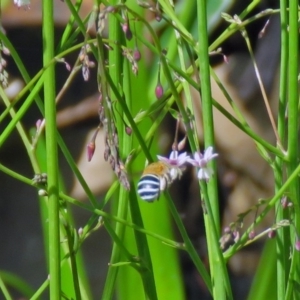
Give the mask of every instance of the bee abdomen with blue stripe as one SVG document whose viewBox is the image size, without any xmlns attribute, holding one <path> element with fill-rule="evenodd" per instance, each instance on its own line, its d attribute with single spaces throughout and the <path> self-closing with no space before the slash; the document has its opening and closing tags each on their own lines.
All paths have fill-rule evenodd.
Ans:
<svg viewBox="0 0 300 300">
<path fill-rule="evenodd" d="M 172 181 L 170 173 L 170 166 L 163 162 L 154 162 L 147 166 L 144 171 L 142 176 L 138 184 L 137 189 L 138 193 L 142 199 L 148 202 L 152 202 L 158 199 L 160 195 L 160 192 L 165 190 Z"/>
<path fill-rule="evenodd" d="M 152 202 L 158 198 L 159 198 L 160 192 L 160 181 L 159 177 L 155 175 L 148 174 L 142 176 L 138 184 L 138 193 L 143 200 L 150 202 Z"/>
</svg>

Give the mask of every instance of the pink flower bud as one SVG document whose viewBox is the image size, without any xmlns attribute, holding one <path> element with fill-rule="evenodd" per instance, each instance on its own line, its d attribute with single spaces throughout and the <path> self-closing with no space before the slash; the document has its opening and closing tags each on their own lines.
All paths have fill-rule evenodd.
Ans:
<svg viewBox="0 0 300 300">
<path fill-rule="evenodd" d="M 48 195 L 47 191 L 43 189 L 41 189 L 38 191 L 38 195 L 42 197 L 44 197 Z"/>
<path fill-rule="evenodd" d="M 4 46 L 3 45 L 2 52 L 6 55 L 10 55 L 10 50 Z"/>
<path fill-rule="evenodd" d="M 106 10 L 107 13 L 114 13 L 116 10 L 115 6 L 107 6 L 105 10 Z"/>
<path fill-rule="evenodd" d="M 7 65 L 7 63 L 5 59 L 1 58 L 0 62 L 3 67 L 5 68 Z"/>
<path fill-rule="evenodd" d="M 129 26 L 128 27 L 128 22 L 126 22 L 122 24 L 122 29 L 125 34 L 126 34 L 127 31 Z"/>
<path fill-rule="evenodd" d="M 125 129 L 126 134 L 130 136 L 132 133 L 132 129 L 130 127 L 126 126 Z"/>
<path fill-rule="evenodd" d="M 288 201 L 287 196 L 284 196 L 281 200 L 281 204 L 283 209 L 286 209 L 284 208 L 288 207 Z"/>
<path fill-rule="evenodd" d="M 276 231 L 274 230 L 270 230 L 268 233 L 268 237 L 271 239 L 275 237 L 276 235 Z"/>
<path fill-rule="evenodd" d="M 228 226 L 226 226 L 223 231 L 225 232 L 223 233 L 228 233 L 226 234 L 231 233 L 231 228 Z"/>
<path fill-rule="evenodd" d="M 162 16 L 159 3 L 157 0 L 155 10 L 155 18 L 157 22 L 160 22 L 162 18 Z"/>
<path fill-rule="evenodd" d="M 136 62 L 140 61 L 141 57 L 141 55 L 140 51 L 136 48 L 135 50 L 134 48 L 133 54 L 133 58 Z"/>
<path fill-rule="evenodd" d="M 95 141 L 98 133 L 99 131 L 99 127 L 98 127 L 93 135 L 93 136 L 91 140 L 87 146 L 87 157 L 89 162 L 90 162 L 94 154 L 96 147 Z"/>
<path fill-rule="evenodd" d="M 78 230 L 78 234 L 80 237 L 83 233 L 83 228 L 81 226 Z"/>
<path fill-rule="evenodd" d="M 43 120 L 39 119 L 36 121 L 36 127 L 38 131 L 42 123 L 42 121 Z"/>
<path fill-rule="evenodd" d="M 102 93 L 100 92 L 98 100 L 100 105 L 102 105 L 102 100 L 103 96 L 102 98 Z"/>
<path fill-rule="evenodd" d="M 240 238 L 240 233 L 236 230 L 233 231 L 234 241 L 237 242 L 238 242 Z"/>
<path fill-rule="evenodd" d="M 156 21 L 159 22 L 162 20 L 162 16 L 160 11 L 156 11 L 155 16 Z"/>
<path fill-rule="evenodd" d="M 81 62 L 84 61 L 85 57 L 85 54 L 84 53 L 80 53 L 79 58 L 79 59 Z"/>
<path fill-rule="evenodd" d="M 162 98 L 164 93 L 164 91 L 162 85 L 159 83 L 158 83 L 155 89 L 155 94 L 157 98 L 158 99 Z"/>
<path fill-rule="evenodd" d="M 300 241 L 298 238 L 295 244 L 295 249 L 298 251 L 300 251 Z"/>
<path fill-rule="evenodd" d="M 254 230 L 250 231 L 250 232 L 248 236 L 249 239 L 251 240 L 255 238 L 256 234 Z"/>
<path fill-rule="evenodd" d="M 89 61 L 88 64 L 89 69 L 90 68 L 94 68 L 96 65 L 94 61 Z"/>
<path fill-rule="evenodd" d="M 70 73 L 71 69 L 71 65 L 70 64 L 66 62 L 65 65 L 65 66 L 68 72 L 69 71 Z"/>
<path fill-rule="evenodd" d="M 82 68 L 82 74 L 84 81 L 88 81 L 90 76 L 90 72 L 89 68 L 85 65 L 83 65 Z"/>
<path fill-rule="evenodd" d="M 181 151 L 185 148 L 187 137 L 185 136 L 178 144 L 178 151 Z"/>
<path fill-rule="evenodd" d="M 130 41 L 132 38 L 132 32 L 130 28 L 129 23 L 127 20 L 126 22 L 122 24 L 122 29 L 125 34 L 126 38 L 126 39 Z"/>
<path fill-rule="evenodd" d="M 87 146 L 87 157 L 89 162 L 90 162 L 94 154 L 96 146 L 94 141 L 90 142 Z"/>
<path fill-rule="evenodd" d="M 229 62 L 229 60 L 227 56 L 225 55 L 223 55 L 223 59 L 226 64 L 230 63 Z"/>
</svg>

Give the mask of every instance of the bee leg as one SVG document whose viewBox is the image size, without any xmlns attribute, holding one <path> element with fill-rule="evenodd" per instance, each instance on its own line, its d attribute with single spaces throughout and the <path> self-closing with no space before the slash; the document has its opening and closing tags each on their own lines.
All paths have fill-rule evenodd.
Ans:
<svg viewBox="0 0 300 300">
<path fill-rule="evenodd" d="M 160 180 L 160 191 L 164 191 L 167 187 L 167 183 L 168 185 L 166 178 L 164 177 L 163 176 Z"/>
</svg>

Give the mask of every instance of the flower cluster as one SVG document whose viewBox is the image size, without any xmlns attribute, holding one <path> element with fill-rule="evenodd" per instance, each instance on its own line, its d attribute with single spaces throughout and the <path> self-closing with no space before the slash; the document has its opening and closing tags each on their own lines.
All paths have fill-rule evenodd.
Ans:
<svg viewBox="0 0 300 300">
<path fill-rule="evenodd" d="M 47 184 L 47 173 L 42 173 L 40 174 L 35 174 L 34 178 L 32 180 L 33 184 L 37 185 L 38 184 Z"/>
<path fill-rule="evenodd" d="M 88 81 L 90 77 L 90 69 L 94 67 L 95 67 L 95 62 L 91 61 L 88 54 L 90 51 L 91 50 L 89 45 L 84 45 L 81 49 L 79 56 L 79 59 L 81 63 L 82 69 L 82 74 L 84 81 Z"/>
<path fill-rule="evenodd" d="M 177 150 L 173 150 L 170 155 L 169 158 L 161 156 L 157 156 L 160 161 L 164 162 L 170 166 L 171 166 L 171 174 L 172 180 L 181 176 L 182 171 L 187 163 L 189 163 L 198 168 L 197 176 L 199 180 L 205 180 L 207 183 L 213 174 L 213 170 L 208 165 L 209 161 L 210 161 L 219 155 L 213 152 L 213 147 L 210 146 L 205 150 L 203 154 L 201 152 L 197 152 L 194 154 L 194 158 L 191 158 L 186 152 L 179 154 Z"/>
</svg>

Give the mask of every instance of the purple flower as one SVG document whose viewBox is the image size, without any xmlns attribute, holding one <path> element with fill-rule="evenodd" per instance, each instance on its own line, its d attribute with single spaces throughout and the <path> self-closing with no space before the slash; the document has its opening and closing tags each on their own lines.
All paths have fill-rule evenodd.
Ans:
<svg viewBox="0 0 300 300">
<path fill-rule="evenodd" d="M 172 151 L 170 154 L 169 158 L 158 155 L 157 156 L 158 160 L 163 162 L 170 166 L 170 174 L 173 180 L 174 180 L 182 175 L 182 170 L 185 166 L 186 163 L 190 158 L 187 154 L 186 152 L 179 154 L 178 151 Z"/>
<path fill-rule="evenodd" d="M 198 179 L 208 181 L 213 174 L 213 170 L 209 167 L 207 165 L 209 161 L 218 156 L 218 154 L 214 153 L 213 155 L 213 147 L 209 146 L 204 152 L 204 154 L 197 152 L 194 155 L 194 159 L 190 158 L 186 160 L 194 166 L 195 166 L 199 168 L 199 170 L 197 174 Z"/>
<path fill-rule="evenodd" d="M 159 160 L 164 162 L 172 166 L 181 167 L 191 158 L 186 154 L 186 152 L 179 154 L 178 151 L 172 151 L 170 154 L 169 158 L 158 155 L 157 156 L 157 157 Z"/>
</svg>

